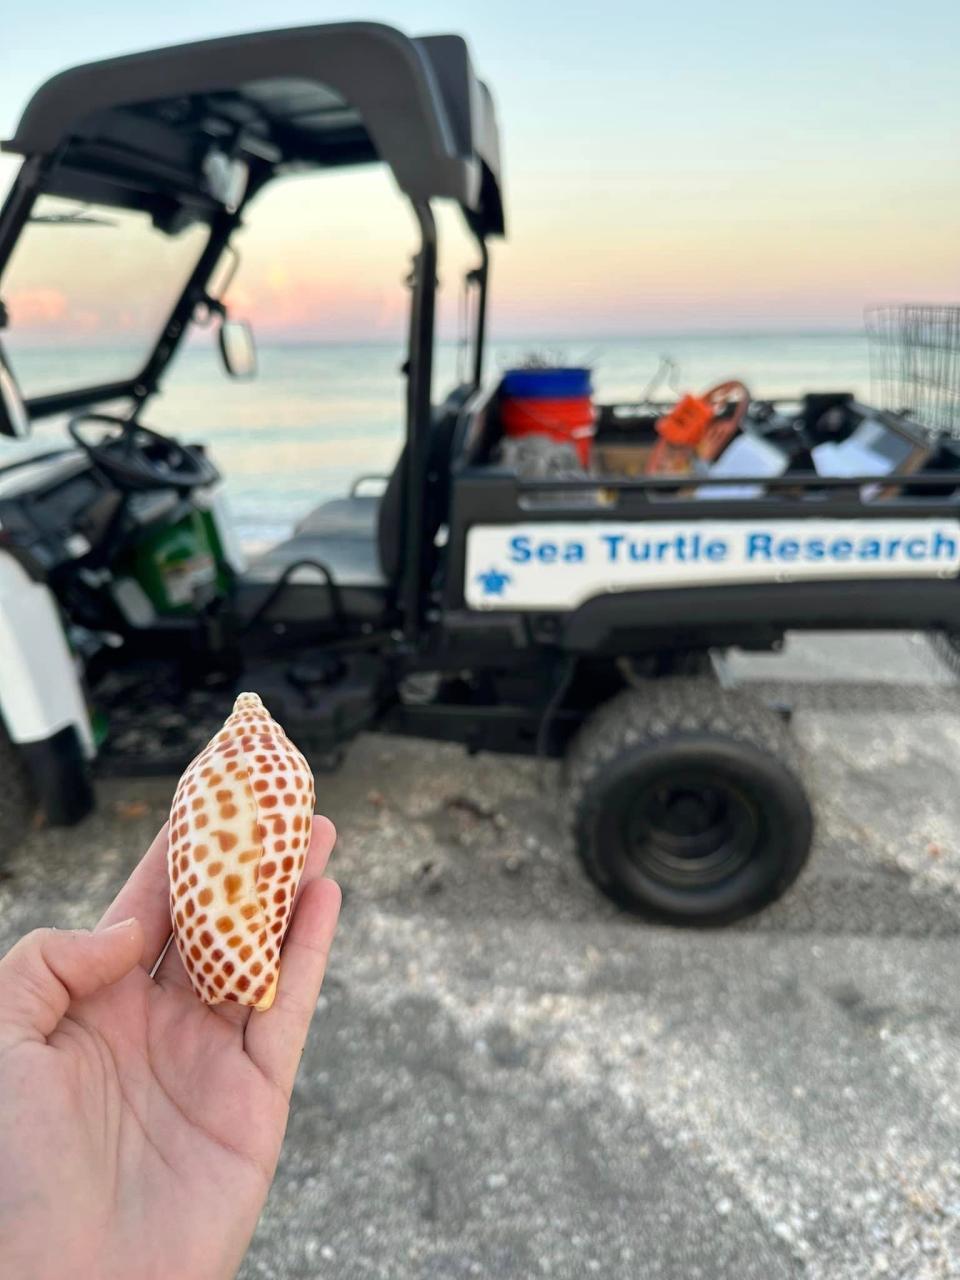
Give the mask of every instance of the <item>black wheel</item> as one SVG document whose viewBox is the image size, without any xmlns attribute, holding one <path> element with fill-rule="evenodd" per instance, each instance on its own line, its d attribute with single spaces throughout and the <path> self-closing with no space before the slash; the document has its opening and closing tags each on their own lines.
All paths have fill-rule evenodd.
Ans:
<svg viewBox="0 0 960 1280">
<path fill-rule="evenodd" d="M 960 634 L 948 631 L 928 632 L 928 637 L 931 648 L 946 669 L 955 676 L 960 678 Z"/>
<path fill-rule="evenodd" d="M 0 866 L 26 836 L 35 807 L 34 800 L 28 780 L 17 751 L 0 724 Z"/>
<path fill-rule="evenodd" d="M 797 750 L 782 718 L 747 695 L 725 691 L 704 680 L 663 680 L 619 695 L 596 712 L 576 737 L 567 758 L 568 801 L 575 846 L 590 876 L 609 897 L 627 909 L 679 923 L 717 924 L 750 914 L 781 895 L 797 877 L 809 854 L 813 828 L 812 810 L 797 771 Z"/>
</svg>

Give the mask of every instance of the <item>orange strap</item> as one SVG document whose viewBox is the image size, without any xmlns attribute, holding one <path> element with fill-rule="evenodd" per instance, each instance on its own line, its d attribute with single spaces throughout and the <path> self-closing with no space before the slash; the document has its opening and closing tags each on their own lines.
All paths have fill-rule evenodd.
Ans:
<svg viewBox="0 0 960 1280">
<path fill-rule="evenodd" d="M 733 380 L 716 385 L 700 397 L 687 394 L 655 424 L 659 438 L 649 454 L 645 468 L 647 474 L 673 474 L 689 472 L 695 457 L 705 461 L 712 461 L 719 455 L 740 428 L 750 401 L 749 391 L 742 382 Z M 727 416 L 720 417 L 726 408 L 732 405 L 734 411 Z"/>
<path fill-rule="evenodd" d="M 671 445 L 678 447 L 694 447 L 700 443 L 714 416 L 714 408 L 707 399 L 688 394 L 682 397 L 670 412 L 661 417 L 656 424 L 656 430 L 660 437 Z"/>
</svg>

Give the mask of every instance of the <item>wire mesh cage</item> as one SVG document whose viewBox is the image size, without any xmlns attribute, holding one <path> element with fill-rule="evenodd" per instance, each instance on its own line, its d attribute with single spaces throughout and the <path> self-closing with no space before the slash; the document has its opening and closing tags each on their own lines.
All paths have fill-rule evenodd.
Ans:
<svg viewBox="0 0 960 1280">
<path fill-rule="evenodd" d="M 866 313 L 866 326 L 869 343 L 872 400 L 878 407 L 905 414 L 931 433 L 946 433 L 960 439 L 960 306 L 910 304 L 875 308 Z"/>
</svg>

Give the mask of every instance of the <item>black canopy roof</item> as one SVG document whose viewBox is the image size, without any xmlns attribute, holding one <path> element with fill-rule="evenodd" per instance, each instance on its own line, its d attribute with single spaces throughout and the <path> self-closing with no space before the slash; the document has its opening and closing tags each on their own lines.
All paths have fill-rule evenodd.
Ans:
<svg viewBox="0 0 960 1280">
<path fill-rule="evenodd" d="M 54 76 L 35 93 L 5 149 L 29 156 L 56 157 L 47 185 L 56 192 L 162 209 L 162 204 L 184 207 L 210 199 L 209 162 L 212 151 L 249 160 L 260 183 L 279 169 L 303 166 L 323 167 L 382 161 L 390 167 L 401 189 L 413 199 L 454 198 L 483 235 L 504 233 L 498 128 L 488 88 L 475 76 L 465 41 L 453 34 L 411 38 L 389 27 L 371 23 L 342 23 L 276 30 L 175 46 L 83 65 Z"/>
</svg>

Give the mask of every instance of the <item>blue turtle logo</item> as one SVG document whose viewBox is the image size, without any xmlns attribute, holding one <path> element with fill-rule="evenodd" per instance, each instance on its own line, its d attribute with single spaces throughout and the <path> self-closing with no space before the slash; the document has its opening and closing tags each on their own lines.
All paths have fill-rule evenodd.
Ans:
<svg viewBox="0 0 960 1280">
<path fill-rule="evenodd" d="M 501 598 L 505 588 L 512 580 L 511 575 L 492 567 L 485 572 L 477 575 L 476 580 L 480 583 L 484 595 Z"/>
</svg>

